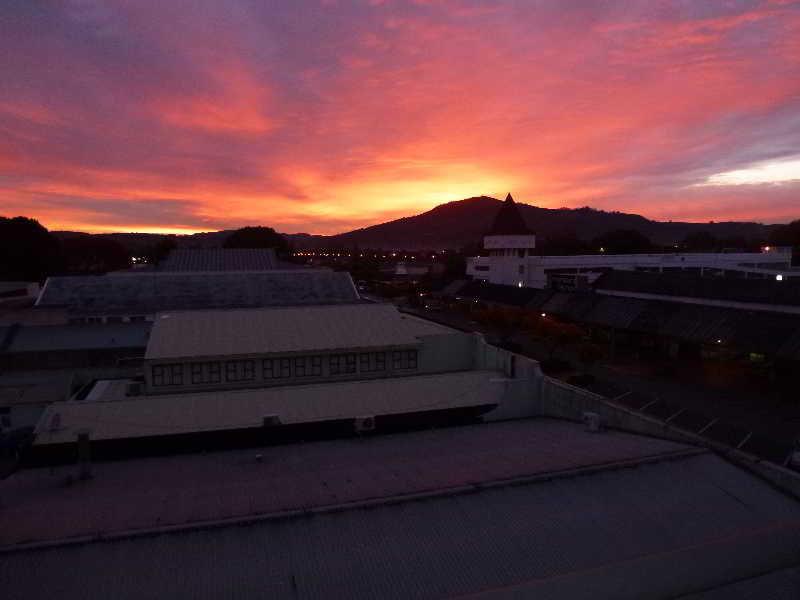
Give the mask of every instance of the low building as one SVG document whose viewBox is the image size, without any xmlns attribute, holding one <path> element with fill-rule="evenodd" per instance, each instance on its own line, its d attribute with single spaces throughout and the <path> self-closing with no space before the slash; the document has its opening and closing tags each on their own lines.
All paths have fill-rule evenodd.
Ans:
<svg viewBox="0 0 800 600">
<path fill-rule="evenodd" d="M 66 369 L 80 369 L 102 367 L 114 367 L 129 361 L 142 361 L 148 340 L 151 324 L 146 322 L 136 323 L 116 323 L 93 325 L 16 325 L 5 328 L 0 327 L 0 369 L 7 371 L 24 371 Z"/>
<path fill-rule="evenodd" d="M 486 344 L 480 335 L 461 332 L 406 314 L 387 304 L 359 304 L 355 305 L 161 313 L 155 320 L 145 356 L 143 380 L 98 381 L 83 401 L 53 404 L 40 421 L 32 454 L 39 463 L 70 455 L 80 431 L 88 430 L 97 452 L 113 455 L 196 444 L 227 445 L 249 441 L 256 444 L 276 435 L 349 431 L 360 428 L 393 428 L 403 423 L 430 424 L 461 419 L 472 420 L 486 413 L 501 415 L 530 409 L 522 398 L 531 397 L 540 377 L 537 363 Z"/>
<path fill-rule="evenodd" d="M 242 271 L 116 273 L 98 276 L 49 277 L 36 302 L 36 308 L 64 309 L 72 322 L 96 323 L 131 322 L 151 320 L 159 311 L 304 305 L 338 304 L 360 302 L 359 295 L 348 273 L 321 269 L 295 269 L 291 270 Z"/>
<path fill-rule="evenodd" d="M 38 282 L 26 282 L 0 281 L 0 306 L 26 306 L 32 303 L 37 298 L 40 291 L 40 287 Z"/>
<path fill-rule="evenodd" d="M 490 231 L 484 239 L 484 247 L 489 255 L 469 258 L 466 272 L 471 278 L 494 284 L 542 289 L 555 286 L 576 288 L 589 286 L 603 273 L 609 270 L 671 272 L 690 272 L 702 275 L 726 276 L 783 281 L 800 277 L 800 270 L 791 268 L 792 248 L 776 247 L 764 247 L 761 252 L 671 253 L 611 254 L 563 256 L 539 256 L 535 254 L 535 236 L 526 225 L 510 193 L 500 210 Z"/>
</svg>

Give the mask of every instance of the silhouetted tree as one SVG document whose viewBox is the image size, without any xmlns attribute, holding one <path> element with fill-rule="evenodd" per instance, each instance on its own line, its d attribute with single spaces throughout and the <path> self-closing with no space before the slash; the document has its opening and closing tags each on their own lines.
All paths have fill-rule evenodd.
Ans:
<svg viewBox="0 0 800 600">
<path fill-rule="evenodd" d="M 800 247 L 800 220 L 795 220 L 788 224 L 777 226 L 772 232 L 769 240 L 770 244 L 780 246 L 787 246 Z"/>
<path fill-rule="evenodd" d="M 652 250 L 653 246 L 650 240 L 638 231 L 634 230 L 621 229 L 610 231 L 594 239 L 591 245 L 597 250 L 603 249 L 604 252 L 612 254 L 622 254 L 639 252 Z"/>
<path fill-rule="evenodd" d="M 771 245 L 784 246 L 789 246 L 793 247 L 793 264 L 797 265 L 800 261 L 800 220 L 796 220 L 784 225 L 780 225 L 774 229 L 770 236 L 769 242 Z"/>
<path fill-rule="evenodd" d="M 155 265 L 159 264 L 163 260 L 178 246 L 174 235 L 168 235 L 163 237 L 150 248 L 147 253 L 148 262 Z"/>
<path fill-rule="evenodd" d="M 66 269 L 69 273 L 103 273 L 114 270 L 124 269 L 130 267 L 130 258 L 126 249 L 119 243 L 111 239 L 88 234 L 66 239 L 61 242 Z"/>
<path fill-rule="evenodd" d="M 445 268 L 443 276 L 445 280 L 453 280 L 465 277 L 466 269 L 466 261 L 465 257 L 462 253 L 448 252 L 445 256 Z"/>
<path fill-rule="evenodd" d="M 0 216 L 0 280 L 43 281 L 47 276 L 57 273 L 63 268 L 60 243 L 49 231 L 35 220 L 24 217 L 5 218 Z"/>
<path fill-rule="evenodd" d="M 707 231 L 698 231 L 687 235 L 681 244 L 684 249 L 691 251 L 700 251 L 707 252 L 717 250 L 720 244 L 719 240 L 714 235 Z"/>
<path fill-rule="evenodd" d="M 588 244 L 581 240 L 577 236 L 570 234 L 554 236 L 544 239 L 537 249 L 537 253 L 544 255 L 576 255 L 587 254 L 598 251 L 596 249 L 592 249 Z"/>
<path fill-rule="evenodd" d="M 272 248 L 281 253 L 285 253 L 289 251 L 289 245 L 286 239 L 271 228 L 267 227 L 246 227 L 235 231 L 226 239 L 223 245 L 224 248 Z"/>
</svg>

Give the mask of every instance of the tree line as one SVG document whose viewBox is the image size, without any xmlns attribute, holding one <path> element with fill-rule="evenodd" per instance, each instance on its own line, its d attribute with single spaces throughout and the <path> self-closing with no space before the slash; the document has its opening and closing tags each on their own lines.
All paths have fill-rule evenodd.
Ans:
<svg viewBox="0 0 800 600">
<path fill-rule="evenodd" d="M 11 218 L 0 217 L 0 280 L 11 281 L 42 281 L 52 275 L 75 274 L 99 274 L 130 268 L 132 259 L 131 251 L 119 242 L 107 236 L 78 233 L 57 237 L 34 219 L 19 216 Z M 285 238 L 268 227 L 246 227 L 233 232 L 224 241 L 223 248 L 275 248 L 279 255 L 289 251 Z M 154 241 L 136 255 L 149 264 L 156 264 L 165 258 L 177 245 L 177 239 L 175 235 L 154 236 Z"/>
</svg>

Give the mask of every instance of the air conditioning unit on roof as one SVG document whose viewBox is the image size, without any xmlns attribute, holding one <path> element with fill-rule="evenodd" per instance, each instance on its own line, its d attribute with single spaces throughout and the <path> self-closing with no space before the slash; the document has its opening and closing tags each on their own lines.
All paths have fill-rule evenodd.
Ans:
<svg viewBox="0 0 800 600">
<path fill-rule="evenodd" d="M 354 425 L 355 431 L 359 433 L 374 431 L 376 426 L 375 420 L 375 416 L 363 416 L 355 418 Z"/>
</svg>

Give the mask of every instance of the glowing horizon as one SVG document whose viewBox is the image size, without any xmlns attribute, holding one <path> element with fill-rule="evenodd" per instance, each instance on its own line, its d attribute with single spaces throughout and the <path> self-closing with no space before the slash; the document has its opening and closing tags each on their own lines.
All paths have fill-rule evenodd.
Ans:
<svg viewBox="0 0 800 600">
<path fill-rule="evenodd" d="M 785 222 L 800 217 L 800 2 L 790 0 L 744 0 L 735 3 L 626 0 L 596 3 L 573 1 L 511 4 L 470 0 L 363 1 L 307 0 L 270 6 L 250 0 L 172 0 L 168 1 L 66 0 L 62 3 L 6 3 L 0 6 L 0 63 L 6 84 L 0 99 L 0 216 L 32 216 L 52 230 L 211 232 L 249 225 L 266 225 L 287 233 L 334 234 L 422 212 L 442 203 L 482 195 L 502 198 L 510 191 L 519 202 L 552 208 L 585 206 L 634 213 L 657 220 Z"/>
</svg>

